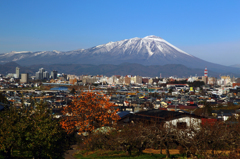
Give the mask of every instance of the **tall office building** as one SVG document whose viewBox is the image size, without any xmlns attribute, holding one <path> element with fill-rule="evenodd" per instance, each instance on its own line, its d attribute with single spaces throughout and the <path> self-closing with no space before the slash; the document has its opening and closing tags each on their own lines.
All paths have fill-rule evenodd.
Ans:
<svg viewBox="0 0 240 159">
<path fill-rule="evenodd" d="M 38 80 L 42 80 L 43 78 L 43 74 L 39 71 L 37 72 L 36 73 L 36 79 Z"/>
<path fill-rule="evenodd" d="M 43 79 L 49 79 L 49 74 L 46 70 L 44 73 L 43 71 Z"/>
<path fill-rule="evenodd" d="M 57 78 L 57 74 L 58 72 L 54 70 L 52 71 L 51 72 L 51 77 L 52 79 L 56 79 Z"/>
<path fill-rule="evenodd" d="M 44 68 L 40 68 L 39 71 L 41 73 L 45 72 L 45 69 Z"/>
<path fill-rule="evenodd" d="M 16 78 L 20 78 L 20 68 L 18 67 L 16 67 Z"/>
<path fill-rule="evenodd" d="M 28 73 L 25 73 L 21 74 L 20 84 L 21 83 L 28 83 L 29 81 L 29 77 Z"/>
<path fill-rule="evenodd" d="M 47 71 L 46 72 L 44 68 L 40 68 L 38 72 L 36 72 L 36 79 L 40 80 L 44 79 L 48 79 L 49 77 L 49 73 Z"/>
</svg>

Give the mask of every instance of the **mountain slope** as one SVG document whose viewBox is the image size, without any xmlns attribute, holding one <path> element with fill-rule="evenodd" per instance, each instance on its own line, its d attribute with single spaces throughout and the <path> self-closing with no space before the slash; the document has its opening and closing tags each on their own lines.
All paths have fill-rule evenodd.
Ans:
<svg viewBox="0 0 240 159">
<path fill-rule="evenodd" d="M 197 63 L 192 61 L 195 61 L 199 59 L 183 51 L 172 45 L 163 39 L 159 37 L 153 36 L 148 36 L 143 38 L 133 38 L 115 42 L 111 42 L 84 50 L 79 50 L 67 52 L 71 59 L 73 56 L 75 59 L 74 63 L 80 63 L 103 64 L 120 64 L 126 62 L 133 63 L 137 63 L 147 65 L 153 65 L 176 64 L 182 64 L 189 65 L 189 63 Z"/>
<path fill-rule="evenodd" d="M 105 64 L 98 65 L 82 64 L 59 64 L 45 65 L 41 64 L 37 65 L 25 66 L 25 67 L 13 62 L 10 63 L 7 63 L 3 65 L 0 65 L 0 74 L 14 73 L 15 71 L 16 66 L 20 68 L 20 73 L 30 73 L 31 75 L 35 75 L 35 73 L 40 69 L 38 68 L 43 68 L 49 72 L 53 71 L 51 70 L 56 70 L 60 73 L 72 74 L 81 75 L 105 75 L 109 76 L 116 75 L 122 75 L 124 76 L 128 74 L 133 75 L 138 75 L 143 76 L 154 77 L 158 76 L 158 78 L 161 72 L 162 76 L 163 77 L 175 76 L 182 77 L 186 77 L 193 76 L 196 74 L 200 76 L 204 74 L 202 69 L 194 69 L 188 68 L 185 66 L 177 64 L 171 64 L 160 66 L 162 65 L 157 65 L 145 66 L 140 64 L 128 63 L 124 63 L 119 65 Z M 219 75 L 220 74 L 210 71 L 209 70 L 209 75 L 213 77 L 215 77 Z M 238 74 L 234 74 L 235 76 Z"/>
<path fill-rule="evenodd" d="M 240 68 L 240 64 L 234 64 L 236 65 L 231 65 L 230 67 Z"/>
<path fill-rule="evenodd" d="M 203 68 L 207 67 L 217 72 L 239 72 L 239 69 L 235 68 L 228 67 L 216 64 L 205 61 L 191 55 L 179 49 L 160 37 L 152 36 L 148 36 L 143 38 L 137 38 L 127 39 L 120 41 L 114 42 L 110 42 L 106 44 L 100 45 L 87 49 L 82 49 L 64 52 L 55 51 L 48 51 L 30 52 L 26 51 L 22 52 L 12 52 L 0 55 L 0 62 L 3 63 L 14 61 L 22 65 L 45 64 L 92 64 L 96 65 L 103 64 L 119 64 L 127 62 L 128 63 L 136 63 L 144 65 L 154 65 L 177 64 L 181 64 L 193 68 Z"/>
</svg>

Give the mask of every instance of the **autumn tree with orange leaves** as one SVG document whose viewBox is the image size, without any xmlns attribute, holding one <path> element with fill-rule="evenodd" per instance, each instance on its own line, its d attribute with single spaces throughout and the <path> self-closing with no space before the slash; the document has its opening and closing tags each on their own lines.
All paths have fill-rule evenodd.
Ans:
<svg viewBox="0 0 240 159">
<path fill-rule="evenodd" d="M 76 131 L 81 134 L 81 133 L 86 132 L 91 133 L 93 129 L 99 128 L 105 126 L 110 126 L 117 122 L 119 116 L 116 114 L 118 110 L 115 110 L 113 106 L 116 106 L 112 103 L 110 103 L 108 98 L 104 95 L 100 93 L 96 92 L 82 92 L 79 96 L 75 97 L 74 98 L 72 103 L 66 107 L 64 107 L 63 112 L 64 117 L 62 118 L 61 123 L 62 127 L 69 133 Z"/>
</svg>

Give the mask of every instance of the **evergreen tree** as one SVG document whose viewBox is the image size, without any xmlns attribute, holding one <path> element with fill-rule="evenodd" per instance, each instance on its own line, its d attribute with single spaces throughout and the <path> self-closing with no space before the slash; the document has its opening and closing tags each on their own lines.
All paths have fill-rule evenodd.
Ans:
<svg viewBox="0 0 240 159">
<path fill-rule="evenodd" d="M 23 105 L 23 107 L 18 109 L 12 106 L 8 109 L 5 110 L 0 113 L 0 152 L 2 152 L 6 158 L 12 158 L 12 150 L 19 150 L 21 154 L 25 153 L 29 154 L 35 158 L 61 158 L 66 150 L 70 147 L 70 143 L 68 141 L 68 135 L 61 127 L 58 120 L 54 119 L 53 118 L 51 111 L 45 103 L 40 103 L 35 106 L 28 107 Z"/>
</svg>

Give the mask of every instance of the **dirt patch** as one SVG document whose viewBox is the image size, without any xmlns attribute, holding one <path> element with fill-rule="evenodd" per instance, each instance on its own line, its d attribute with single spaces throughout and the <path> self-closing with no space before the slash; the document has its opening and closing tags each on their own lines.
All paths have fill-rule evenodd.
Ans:
<svg viewBox="0 0 240 159">
<path fill-rule="evenodd" d="M 77 151 L 76 147 L 77 149 L 77 145 L 72 145 L 70 150 L 69 150 L 64 154 L 64 158 L 67 159 L 75 159 L 77 158 L 73 157 L 74 155 Z"/>
<path fill-rule="evenodd" d="M 150 149 L 146 149 L 142 151 L 145 153 L 151 153 L 156 154 L 160 154 L 160 150 Z M 180 154 L 178 149 L 170 149 L 169 151 L 171 155 L 174 154 Z M 165 149 L 162 149 L 162 154 L 166 154 L 166 153 Z"/>
<path fill-rule="evenodd" d="M 225 151 L 218 150 L 215 150 L 214 153 L 217 154 L 228 154 L 232 151 L 227 150 Z M 208 150 L 207 153 L 210 154 L 213 152 L 210 150 Z"/>
</svg>

